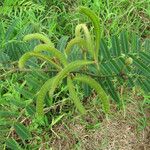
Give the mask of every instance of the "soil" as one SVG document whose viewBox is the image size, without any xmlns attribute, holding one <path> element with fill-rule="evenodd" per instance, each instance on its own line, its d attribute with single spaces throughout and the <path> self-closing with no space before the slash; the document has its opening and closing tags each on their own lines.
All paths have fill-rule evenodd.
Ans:
<svg viewBox="0 0 150 150">
<path fill-rule="evenodd" d="M 95 110 L 96 119 L 92 117 L 87 116 L 88 119 L 83 121 L 80 117 L 74 117 L 76 118 L 70 121 L 69 119 L 65 118 L 62 124 L 58 126 L 54 127 L 54 131 L 58 134 L 52 140 L 52 144 L 51 142 L 52 148 L 54 150 L 108 150 L 150 150 L 150 129 L 148 117 L 149 113 L 147 109 L 146 112 L 147 116 L 147 123 L 148 125 L 144 128 L 140 122 L 138 121 L 143 117 L 141 114 L 139 110 L 139 105 L 138 101 L 135 103 L 131 103 L 127 105 L 125 117 L 124 118 L 123 111 L 114 112 L 109 116 L 109 120 L 107 120 L 101 117 L 102 116 L 98 117 L 99 113 Z"/>
</svg>

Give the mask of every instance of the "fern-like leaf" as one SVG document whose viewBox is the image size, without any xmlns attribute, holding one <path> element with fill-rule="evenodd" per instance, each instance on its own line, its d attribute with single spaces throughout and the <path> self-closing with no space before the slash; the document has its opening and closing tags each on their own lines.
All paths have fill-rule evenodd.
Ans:
<svg viewBox="0 0 150 150">
<path fill-rule="evenodd" d="M 123 53 L 126 54 L 129 52 L 129 44 L 127 38 L 128 40 L 127 34 L 128 33 L 124 31 L 120 34 L 120 38 L 121 48 Z"/>
</svg>

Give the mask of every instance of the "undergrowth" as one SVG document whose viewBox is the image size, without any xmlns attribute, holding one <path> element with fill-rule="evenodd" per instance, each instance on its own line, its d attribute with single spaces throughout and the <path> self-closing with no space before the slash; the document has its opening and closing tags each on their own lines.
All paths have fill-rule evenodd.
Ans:
<svg viewBox="0 0 150 150">
<path fill-rule="evenodd" d="M 148 128 L 149 124 L 149 93 L 150 89 L 149 70 L 150 59 L 149 49 L 150 45 L 149 38 L 149 26 L 150 8 L 149 1 L 145 0 L 141 1 L 135 0 L 136 1 L 120 0 L 122 1 L 112 0 L 105 1 L 93 0 L 73 1 L 65 0 L 61 1 L 57 0 L 32 1 L 8 0 L 4 0 L 0 5 L 0 100 L 0 149 L 46 149 L 55 148 L 54 144 L 59 142 L 61 136 L 66 140 L 71 137 L 73 142 L 71 146 L 75 149 L 83 148 L 84 142 L 78 134 L 79 132 L 75 129 L 73 137 L 69 133 L 71 124 L 76 125 L 76 120 L 81 122 L 82 127 L 84 126 L 87 131 L 98 131 L 102 122 L 105 121 L 106 112 L 100 105 L 101 100 L 97 96 L 97 88 L 92 89 L 96 84 L 91 88 L 85 84 L 93 80 L 98 82 L 104 90 L 110 102 L 111 110 L 109 114 L 110 121 L 113 117 L 112 113 L 121 113 L 121 117 L 128 118 L 129 111 L 131 111 L 135 120 L 135 130 L 142 132 Z M 43 83 L 47 88 L 46 92 L 50 90 L 48 86 L 50 82 L 49 78 L 58 75 L 56 74 L 66 67 L 66 57 L 68 64 L 79 59 L 87 59 L 94 62 L 94 66 L 84 66 L 76 70 L 73 66 L 68 79 L 63 80 L 62 84 L 57 86 L 52 97 L 45 93 L 41 99 L 45 98 L 43 105 L 44 119 L 41 124 L 35 117 L 37 113 L 36 104 L 39 91 L 42 91 Z M 99 19 L 100 34 L 96 34 L 92 25 L 88 18 L 78 13 L 77 9 L 80 4 L 88 7 L 95 12 Z M 26 53 L 32 56 L 36 56 L 42 59 L 31 58 L 26 64 L 28 68 L 20 70 L 17 63 L 20 57 Z M 22 41 L 24 36 L 32 33 L 41 33 L 34 35 L 26 36 L 26 41 L 33 36 L 41 38 L 41 36 L 46 37 L 45 41 L 33 40 L 29 43 Z M 48 52 L 42 52 L 43 41 L 56 48 L 52 54 Z M 90 50 L 96 48 L 92 45 L 98 45 L 99 52 L 94 53 Z M 136 110 L 132 111 L 134 108 L 128 109 L 129 105 L 135 106 L 138 101 L 138 106 Z M 58 127 L 64 129 L 64 132 L 60 133 Z M 34 48 L 39 52 L 31 53 Z M 48 60 L 50 64 L 46 63 L 43 59 Z M 101 144 L 106 148 L 105 141 Z M 140 115 L 134 116 L 138 111 Z M 103 37 L 100 43 L 99 37 Z M 81 79 L 85 83 L 80 84 Z M 71 46 L 77 43 L 80 45 Z M 60 57 L 65 54 L 65 58 Z M 87 50 L 88 56 L 84 51 Z M 61 79 L 65 77 L 60 75 Z M 94 36 L 98 37 L 97 41 Z M 113 120 L 117 119 L 116 115 Z M 58 54 L 55 50 L 59 50 Z M 55 65 L 52 68 L 51 64 Z M 75 63 L 78 65 L 79 61 Z M 80 115 L 86 113 L 86 115 Z M 67 133 L 65 134 L 67 128 Z"/>
</svg>

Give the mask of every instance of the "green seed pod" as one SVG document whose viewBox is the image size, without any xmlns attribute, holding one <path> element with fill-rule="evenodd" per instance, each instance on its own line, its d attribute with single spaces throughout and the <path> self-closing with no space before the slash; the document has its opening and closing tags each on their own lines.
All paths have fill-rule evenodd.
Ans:
<svg viewBox="0 0 150 150">
<path fill-rule="evenodd" d="M 101 30 L 100 27 L 100 22 L 99 17 L 94 13 L 95 12 L 90 9 L 83 6 L 80 6 L 79 8 L 79 12 L 85 15 L 90 19 L 94 26 L 95 40 L 96 47 L 95 48 L 95 53 L 97 58 L 95 59 L 98 60 L 98 54 L 100 46 L 101 31 L 99 30 Z"/>
<path fill-rule="evenodd" d="M 81 114 L 86 114 L 86 111 L 83 105 L 82 104 L 82 103 L 79 98 L 77 93 L 76 93 L 74 85 L 70 77 L 69 78 L 68 76 L 67 81 L 69 92 L 70 99 L 73 101 L 76 107 L 79 111 Z"/>
<path fill-rule="evenodd" d="M 23 55 L 22 56 L 19 60 L 18 63 L 19 68 L 22 69 L 25 67 L 25 64 L 28 60 L 29 59 L 32 57 L 36 57 L 43 60 L 48 62 L 54 66 L 59 70 L 63 69 L 61 68 L 62 67 L 58 65 L 54 62 L 53 61 L 51 58 L 52 57 L 41 55 L 43 54 L 32 52 L 28 52 Z"/>
<path fill-rule="evenodd" d="M 75 37 L 75 38 L 69 41 L 66 47 L 65 52 L 66 55 L 69 55 L 70 52 L 72 47 L 76 44 L 79 44 L 77 45 L 82 46 L 86 48 L 86 42 L 83 38 L 79 37 Z"/>
<path fill-rule="evenodd" d="M 37 45 L 34 49 L 34 52 L 38 52 L 47 51 L 51 53 L 52 55 L 53 53 L 53 57 L 54 55 L 57 59 L 58 57 L 58 61 L 59 59 L 61 63 L 65 66 L 67 63 L 67 59 L 66 61 L 65 55 L 55 48 L 53 47 L 49 44 L 41 44 Z"/>
<path fill-rule="evenodd" d="M 126 59 L 125 62 L 126 66 L 128 66 L 132 64 L 133 63 L 133 59 L 130 57 Z"/>
<path fill-rule="evenodd" d="M 51 86 L 52 87 L 49 92 L 49 96 L 52 97 L 54 92 L 58 85 L 69 73 L 78 69 L 86 65 L 89 65 L 94 64 L 94 61 L 77 60 L 75 61 L 74 61 L 70 63 L 66 66 L 65 67 L 63 70 L 58 73 L 53 81 L 53 84 L 52 82 Z"/>
<path fill-rule="evenodd" d="M 87 49 L 88 47 L 88 50 L 93 57 L 94 55 L 94 49 L 93 45 L 94 45 L 89 31 L 86 25 L 84 24 L 80 24 L 76 26 L 75 32 L 75 36 L 77 37 L 81 37 L 82 38 L 81 30 L 83 30 L 85 38 Z"/>
<path fill-rule="evenodd" d="M 54 45 L 48 37 L 42 34 L 36 33 L 32 33 L 34 34 L 29 34 L 24 36 L 23 41 L 27 41 L 35 39 L 39 40 L 45 43 L 46 44 L 48 44 L 52 46 L 53 48 L 54 46 Z"/>
<path fill-rule="evenodd" d="M 104 112 L 106 113 L 104 114 L 109 114 L 110 110 L 110 104 L 109 99 L 106 93 L 98 82 L 89 76 L 83 75 L 77 75 L 73 80 L 79 81 L 87 84 L 96 91 L 102 103 Z"/>
</svg>

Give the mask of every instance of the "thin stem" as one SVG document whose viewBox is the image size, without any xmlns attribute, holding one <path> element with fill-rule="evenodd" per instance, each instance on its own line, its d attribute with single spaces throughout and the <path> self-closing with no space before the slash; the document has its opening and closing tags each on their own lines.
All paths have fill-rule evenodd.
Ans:
<svg viewBox="0 0 150 150">
<path fill-rule="evenodd" d="M 13 69 L 9 68 L 4 68 L 0 69 L 0 71 L 7 71 L 7 72 L 1 75 L 0 78 L 4 78 L 6 75 L 15 73 L 16 72 L 31 72 L 35 71 L 44 72 L 58 72 L 58 70 L 52 69 L 46 69 L 48 68 L 42 69 L 21 69 L 21 70 L 18 68 L 11 68 Z M 118 77 L 122 76 L 120 74 L 106 75 L 98 75 L 86 72 L 78 71 L 74 71 L 69 73 L 80 73 L 88 75 L 94 77 L 100 78 L 115 77 L 120 76 Z M 136 78 L 134 77 L 149 78 L 150 76 L 148 75 L 146 75 L 142 76 L 144 75 L 130 74 L 124 74 L 128 77 L 131 77 Z"/>
</svg>

